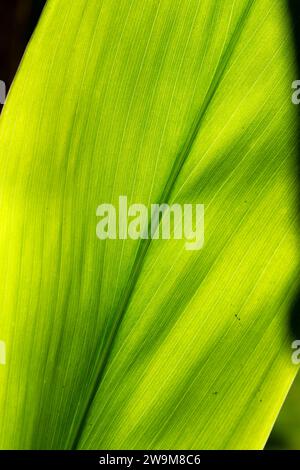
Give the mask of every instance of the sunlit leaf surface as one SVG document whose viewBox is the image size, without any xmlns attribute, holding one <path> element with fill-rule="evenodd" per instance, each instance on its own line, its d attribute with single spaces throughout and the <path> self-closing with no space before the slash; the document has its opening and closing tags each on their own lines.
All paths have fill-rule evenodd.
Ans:
<svg viewBox="0 0 300 470">
<path fill-rule="evenodd" d="M 296 112 L 291 100 L 291 84 L 296 77 L 289 23 L 284 0 L 75 0 L 49 0 L 13 85 L 0 122 L 0 340 L 6 343 L 6 365 L 0 365 L 0 448 L 97 448 L 101 449 L 168 448 L 259 448 L 263 447 L 297 370 L 292 363 L 287 314 L 296 288 L 296 178 L 294 169 L 296 150 Z M 205 246 L 199 251 L 186 251 L 185 240 L 99 240 L 96 236 L 96 209 L 100 203 L 118 204 L 119 195 L 127 195 L 129 203 L 205 204 Z"/>
</svg>

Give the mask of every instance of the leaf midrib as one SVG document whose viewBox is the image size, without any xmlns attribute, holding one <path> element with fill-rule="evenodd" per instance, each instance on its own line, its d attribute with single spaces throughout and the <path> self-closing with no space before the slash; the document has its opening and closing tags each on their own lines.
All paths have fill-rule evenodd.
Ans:
<svg viewBox="0 0 300 470">
<path fill-rule="evenodd" d="M 170 199 L 174 185 L 194 145 L 201 127 L 202 122 L 214 98 L 221 81 L 225 73 L 226 69 L 252 10 L 255 0 L 250 0 L 237 24 L 226 49 L 220 59 L 203 104 L 199 113 L 196 117 L 190 133 L 178 156 L 175 160 L 167 182 L 162 193 L 160 200 L 167 203 Z M 149 239 L 141 240 L 127 285 L 124 290 L 124 294 L 121 302 L 116 310 L 116 320 L 107 339 L 106 344 L 102 352 L 102 357 L 91 393 L 88 399 L 76 432 L 71 448 L 77 449 L 88 418 L 89 413 L 106 371 L 117 335 L 122 323 L 139 277 L 145 262 L 146 256 L 152 241 L 150 237 Z"/>
</svg>

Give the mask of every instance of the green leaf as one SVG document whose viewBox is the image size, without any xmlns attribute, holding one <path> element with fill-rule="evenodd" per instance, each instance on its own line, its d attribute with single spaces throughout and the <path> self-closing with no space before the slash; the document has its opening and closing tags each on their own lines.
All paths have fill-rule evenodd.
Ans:
<svg viewBox="0 0 300 470">
<path fill-rule="evenodd" d="M 0 246 L 0 340 L 6 343 L 6 365 L 0 365 L 0 448 L 98 448 L 102 449 L 259 448 L 263 447 L 294 377 L 287 320 L 297 281 L 296 218 L 296 111 L 291 102 L 291 83 L 296 77 L 289 23 L 284 0 L 223 0 L 146 0 L 50 0 L 26 53 L 1 117 L 0 134 L 1 241 Z M 186 251 L 185 240 L 99 240 L 96 236 L 96 208 L 103 203 L 118 204 L 119 195 L 127 195 L 129 204 L 142 203 L 149 207 L 151 203 L 205 204 L 205 246 L 199 251 Z"/>
<path fill-rule="evenodd" d="M 299 450 L 300 434 L 299 424 L 300 420 L 300 412 L 298 404 L 300 391 L 300 375 L 298 374 L 292 386 L 281 410 L 267 443 L 267 449 L 270 450 L 276 449 L 283 450 Z"/>
</svg>

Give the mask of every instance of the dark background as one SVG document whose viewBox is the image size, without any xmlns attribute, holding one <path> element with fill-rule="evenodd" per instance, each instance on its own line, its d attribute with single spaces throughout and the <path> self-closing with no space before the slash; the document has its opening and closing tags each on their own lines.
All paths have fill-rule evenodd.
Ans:
<svg viewBox="0 0 300 470">
<path fill-rule="evenodd" d="M 5 82 L 8 91 L 18 67 L 25 49 L 46 2 L 46 0 L 0 0 L 0 80 Z M 300 376 L 298 376 L 291 390 L 280 414 L 270 438 L 267 444 L 267 448 L 274 449 L 300 449 Z M 298 62 L 298 79 L 300 79 L 300 0 L 288 0 L 291 16 L 291 27 L 293 27 L 294 36 L 296 45 L 295 49 Z M 294 306 L 291 311 L 291 330 L 293 339 L 300 337 L 300 328 L 299 301 L 296 301 Z M 0 113 L 3 107 L 0 104 Z M 299 119 L 300 117 L 300 105 L 299 107 Z"/>
<path fill-rule="evenodd" d="M 0 79 L 4 81 L 8 91 L 19 64 L 27 44 L 29 40 L 43 8 L 47 0 L 0 0 Z M 0 104 L 0 112 L 2 107 Z"/>
</svg>

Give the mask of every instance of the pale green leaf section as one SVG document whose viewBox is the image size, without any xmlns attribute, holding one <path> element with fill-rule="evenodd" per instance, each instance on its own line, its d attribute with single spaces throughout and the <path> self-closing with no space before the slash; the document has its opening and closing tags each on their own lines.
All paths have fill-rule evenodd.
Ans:
<svg viewBox="0 0 300 470">
<path fill-rule="evenodd" d="M 50 0 L 26 54 L 1 117 L 0 126 L 0 340 L 6 343 L 6 365 L 0 366 L 0 448 L 149 448 L 262 449 L 297 370 L 292 364 L 287 314 L 295 291 L 297 278 L 296 233 L 296 111 L 291 102 L 291 82 L 296 79 L 287 13 L 284 0 L 75 0 Z M 130 203 L 205 203 L 205 247 L 199 251 L 186 251 L 185 240 L 152 241 L 126 240 L 99 241 L 96 236 L 96 207 L 103 202 L 117 204 L 119 195 L 127 195 Z"/>
</svg>

